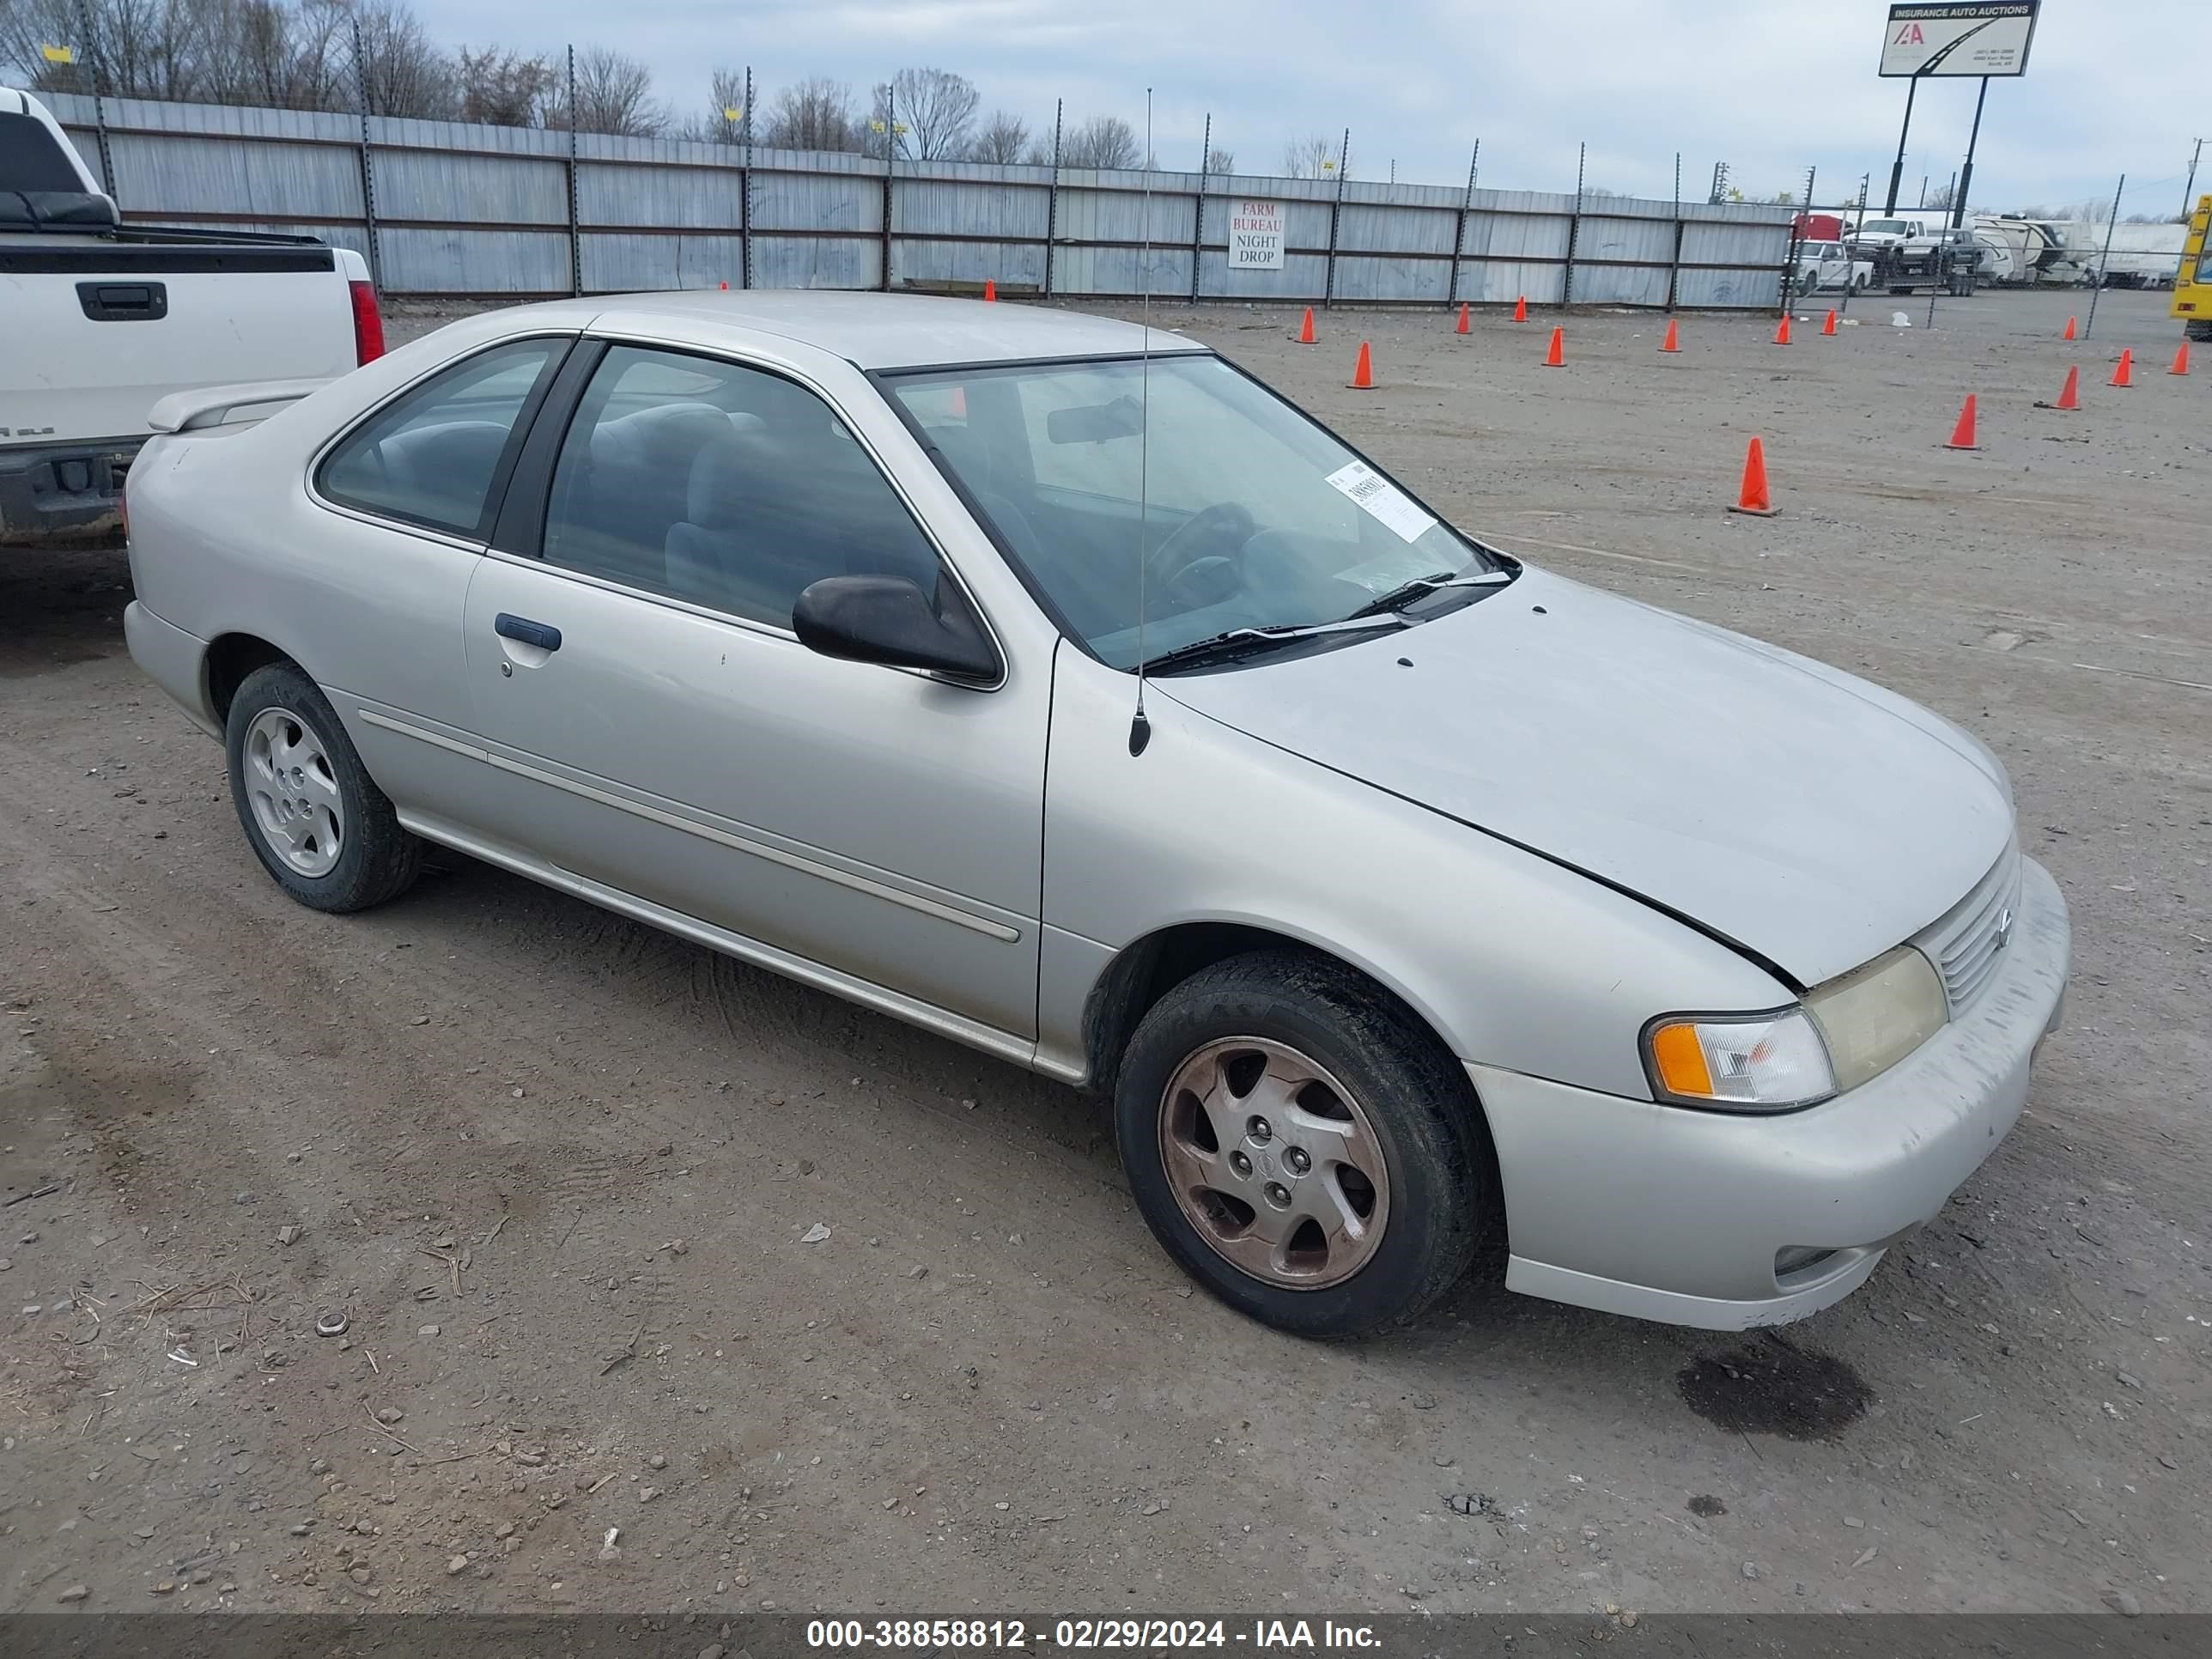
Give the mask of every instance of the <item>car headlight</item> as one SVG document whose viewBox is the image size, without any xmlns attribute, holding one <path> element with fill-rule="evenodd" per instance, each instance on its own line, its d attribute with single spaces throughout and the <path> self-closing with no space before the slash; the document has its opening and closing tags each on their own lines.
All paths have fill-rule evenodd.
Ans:
<svg viewBox="0 0 2212 1659">
<path fill-rule="evenodd" d="M 1802 1009 L 1793 1008 L 1752 1015 L 1669 1016 L 1653 1023 L 1645 1034 L 1645 1057 L 1654 1091 L 1661 1101 L 1744 1112 L 1786 1111 L 1824 1099 L 1837 1091 L 1833 1073 L 1820 1034 Z"/>
<path fill-rule="evenodd" d="M 1741 1112 L 1782 1112 L 1809 1105 L 1868 1082 L 1916 1049 L 1946 1023 L 1948 1010 L 1941 981 L 1927 957 L 1905 945 L 1808 994 L 1799 1006 L 1752 1014 L 1670 1015 L 1651 1022 L 1644 1034 L 1644 1060 L 1656 1097 L 1665 1103 Z"/>
<path fill-rule="evenodd" d="M 1864 967 L 1814 990 L 1803 1004 L 1824 1036 L 1838 1091 L 1849 1091 L 1871 1079 L 1911 1053 L 1946 1024 L 1948 1010 L 1942 983 L 1929 958 L 1911 946 L 1902 946 Z"/>
</svg>

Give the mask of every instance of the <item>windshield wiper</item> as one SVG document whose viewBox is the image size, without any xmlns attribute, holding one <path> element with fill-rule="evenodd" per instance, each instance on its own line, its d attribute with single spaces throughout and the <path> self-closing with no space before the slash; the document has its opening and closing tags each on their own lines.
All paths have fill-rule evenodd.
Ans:
<svg viewBox="0 0 2212 1659">
<path fill-rule="evenodd" d="M 1415 600 L 1434 592 L 1459 587 L 1504 585 L 1512 580 L 1511 573 L 1504 571 L 1486 571 L 1474 574 L 1456 575 L 1447 573 L 1412 580 L 1381 595 L 1354 611 L 1347 620 L 1375 617 L 1385 612 L 1395 612 Z"/>
<path fill-rule="evenodd" d="M 1367 630 L 1383 626 L 1406 626 L 1404 617 L 1381 615 L 1355 616 L 1324 623 L 1234 629 L 1173 648 L 1146 659 L 1141 666 L 1146 673 L 1157 673 L 1165 669 L 1230 660 L 1286 642 L 1337 633 Z"/>
</svg>

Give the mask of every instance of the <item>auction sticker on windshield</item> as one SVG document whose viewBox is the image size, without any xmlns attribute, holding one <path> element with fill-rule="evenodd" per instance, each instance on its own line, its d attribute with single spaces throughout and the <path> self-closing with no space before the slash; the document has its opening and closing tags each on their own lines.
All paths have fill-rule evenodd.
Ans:
<svg viewBox="0 0 2212 1659">
<path fill-rule="evenodd" d="M 1326 481 L 1407 542 L 1413 542 L 1435 524 L 1434 519 L 1364 462 L 1354 462 L 1327 476 Z"/>
</svg>

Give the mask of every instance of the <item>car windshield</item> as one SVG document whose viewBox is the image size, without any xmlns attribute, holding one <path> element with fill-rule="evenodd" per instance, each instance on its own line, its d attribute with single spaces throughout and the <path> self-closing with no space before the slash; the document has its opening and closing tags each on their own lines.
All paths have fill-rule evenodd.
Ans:
<svg viewBox="0 0 2212 1659">
<path fill-rule="evenodd" d="M 885 379 L 890 394 L 1066 628 L 1100 660 L 1123 669 L 1234 630 L 1297 629 L 1340 621 L 1385 599 L 1422 617 L 1495 590 L 1481 586 L 1441 591 L 1427 582 L 1514 568 L 1457 534 L 1310 418 L 1212 354 L 1182 353 L 1152 358 L 1009 364 L 902 374 Z M 1357 631 L 1315 638 L 1310 648 L 1368 636 Z"/>
</svg>

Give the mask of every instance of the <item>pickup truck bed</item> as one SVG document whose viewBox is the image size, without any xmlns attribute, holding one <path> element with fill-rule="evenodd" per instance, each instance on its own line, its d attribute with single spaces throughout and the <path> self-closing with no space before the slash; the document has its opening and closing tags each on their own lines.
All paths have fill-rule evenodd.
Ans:
<svg viewBox="0 0 2212 1659">
<path fill-rule="evenodd" d="M 365 264 L 358 254 L 307 238 L 126 226 L 46 112 L 26 94 L 0 88 L 0 544 L 111 534 L 118 524 L 122 478 L 148 433 L 147 415 L 162 398 L 210 385 L 335 377 L 382 351 L 381 325 Z"/>
</svg>

